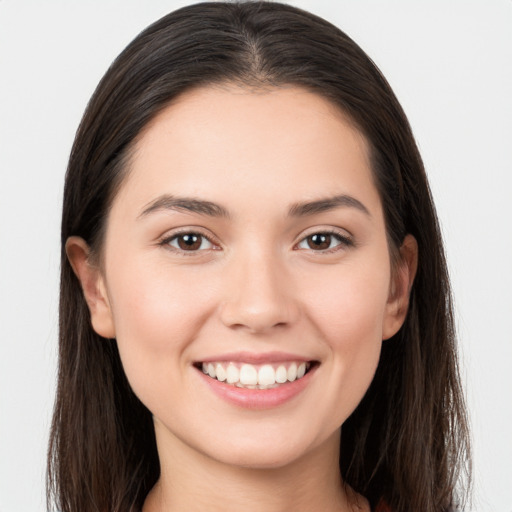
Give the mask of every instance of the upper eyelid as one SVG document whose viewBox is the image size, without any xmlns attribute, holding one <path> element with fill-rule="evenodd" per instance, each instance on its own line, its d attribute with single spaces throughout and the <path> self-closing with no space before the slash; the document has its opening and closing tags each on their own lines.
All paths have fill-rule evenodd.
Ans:
<svg viewBox="0 0 512 512">
<path fill-rule="evenodd" d="M 330 227 L 315 227 L 308 229 L 304 230 L 298 238 L 297 243 L 312 235 L 317 234 L 328 234 L 338 236 L 343 239 L 348 239 L 353 240 L 353 235 L 348 230 L 340 228 Z"/>
<path fill-rule="evenodd" d="M 158 243 L 164 244 L 181 235 L 188 234 L 196 234 L 202 236 L 214 245 L 218 246 L 222 246 L 218 238 L 210 232 L 199 226 L 182 226 L 184 227 L 175 228 L 167 231 L 162 235 L 158 237 Z M 353 244 L 353 235 L 347 230 L 343 228 L 316 226 L 302 231 L 302 232 L 293 244 L 294 247 L 306 238 L 315 234 L 328 234 L 337 236 L 342 240 L 350 240 Z"/>
<path fill-rule="evenodd" d="M 213 236 L 205 234 L 199 229 L 185 229 L 187 228 L 163 235 L 157 239 L 157 245 L 166 249 L 176 254 L 189 257 L 206 253 L 209 251 L 218 251 L 224 249 L 221 245 Z M 212 247 L 199 250 L 192 250 L 188 251 L 175 247 L 170 243 L 178 237 L 187 234 L 195 234 L 205 239 L 210 243 Z"/>
<path fill-rule="evenodd" d="M 181 235 L 192 234 L 200 235 L 208 240 L 214 244 L 219 245 L 219 243 L 214 235 L 206 231 L 202 228 L 194 226 L 191 227 L 187 226 L 182 228 L 175 228 L 172 230 L 167 230 L 165 233 L 158 237 L 158 241 L 163 242 L 171 240 Z"/>
</svg>

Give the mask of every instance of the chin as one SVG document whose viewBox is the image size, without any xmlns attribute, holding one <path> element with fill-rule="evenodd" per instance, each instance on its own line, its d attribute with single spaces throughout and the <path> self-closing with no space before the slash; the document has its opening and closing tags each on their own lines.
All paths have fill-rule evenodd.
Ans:
<svg viewBox="0 0 512 512">
<path fill-rule="evenodd" d="M 293 450 L 267 448 L 263 449 L 260 445 L 259 447 L 240 447 L 229 450 L 229 453 L 221 454 L 215 454 L 214 456 L 218 461 L 228 465 L 242 468 L 260 470 L 278 469 L 288 466 L 297 460 L 303 454 L 299 451 Z"/>
<path fill-rule="evenodd" d="M 320 441 L 313 436 L 291 436 L 289 432 L 285 435 L 270 431 L 266 436 L 254 436 L 249 439 L 249 435 L 237 439 L 232 436 L 227 436 L 221 441 L 212 443 L 205 452 L 210 458 L 225 464 L 242 468 L 266 470 L 283 468 L 292 465 L 301 459 L 317 451 L 324 449 L 330 453 L 334 450 L 339 450 L 339 431 L 337 431 L 325 441 Z"/>
</svg>

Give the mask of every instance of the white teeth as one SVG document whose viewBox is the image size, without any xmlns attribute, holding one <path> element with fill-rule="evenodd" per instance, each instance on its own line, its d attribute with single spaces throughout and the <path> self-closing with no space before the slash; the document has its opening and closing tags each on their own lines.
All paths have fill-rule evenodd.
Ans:
<svg viewBox="0 0 512 512">
<path fill-rule="evenodd" d="M 227 373 L 223 366 L 219 363 L 218 363 L 215 368 L 217 381 L 218 380 L 222 382 L 225 381 L 227 377 Z"/>
<path fill-rule="evenodd" d="M 258 384 L 258 372 L 254 366 L 247 364 L 243 364 L 240 370 L 240 375 L 239 380 L 242 385 L 254 385 Z"/>
<path fill-rule="evenodd" d="M 258 384 L 261 386 L 267 386 L 275 384 L 276 380 L 275 379 L 275 371 L 271 365 L 263 365 L 258 372 Z"/>
<path fill-rule="evenodd" d="M 286 367 L 281 365 L 277 368 L 275 377 L 275 381 L 278 383 L 284 383 L 288 380 Z"/>
<path fill-rule="evenodd" d="M 292 382 L 292 381 L 296 380 L 297 376 L 297 365 L 294 363 L 292 363 L 289 367 L 287 373 L 287 377 L 288 381 Z"/>
<path fill-rule="evenodd" d="M 238 364 L 231 361 L 226 368 L 226 363 L 214 362 L 202 363 L 202 372 L 214 379 L 233 385 L 250 389 L 267 389 L 276 387 L 287 382 L 292 382 L 303 377 L 311 365 L 305 362 L 298 363 L 281 364 L 276 368 L 270 364 L 265 364 L 261 366 L 255 366 L 251 364 L 242 364 L 240 368 Z"/>
<path fill-rule="evenodd" d="M 234 365 L 233 364 L 229 364 L 226 374 L 227 374 L 227 379 L 226 379 L 228 383 L 233 384 L 239 382 L 239 372 L 238 368 Z"/>
</svg>

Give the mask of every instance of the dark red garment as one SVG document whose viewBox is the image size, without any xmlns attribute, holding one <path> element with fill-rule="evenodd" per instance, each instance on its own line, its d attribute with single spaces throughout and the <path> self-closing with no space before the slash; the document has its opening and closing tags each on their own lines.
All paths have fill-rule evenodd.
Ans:
<svg viewBox="0 0 512 512">
<path fill-rule="evenodd" d="M 381 500 L 376 507 L 374 512 L 391 512 L 391 510 L 389 506 L 382 500 Z"/>
</svg>

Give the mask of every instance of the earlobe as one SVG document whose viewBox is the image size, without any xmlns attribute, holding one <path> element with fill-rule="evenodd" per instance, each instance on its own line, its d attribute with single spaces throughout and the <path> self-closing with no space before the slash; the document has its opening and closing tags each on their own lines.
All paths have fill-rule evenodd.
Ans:
<svg viewBox="0 0 512 512">
<path fill-rule="evenodd" d="M 93 264 L 90 260 L 90 249 L 86 242 L 80 237 L 72 236 L 66 242 L 66 252 L 68 259 L 75 274 L 79 280 L 90 312 L 92 326 L 96 333 L 105 338 L 115 338 L 115 331 L 113 317 L 105 283 L 104 278 L 98 266 Z"/>
<path fill-rule="evenodd" d="M 400 258 L 396 269 L 394 269 L 392 279 L 383 327 L 383 340 L 387 339 L 396 334 L 404 322 L 408 311 L 410 293 L 416 274 L 418 262 L 418 245 L 416 239 L 411 235 L 407 235 L 404 240 L 400 249 Z"/>
</svg>

